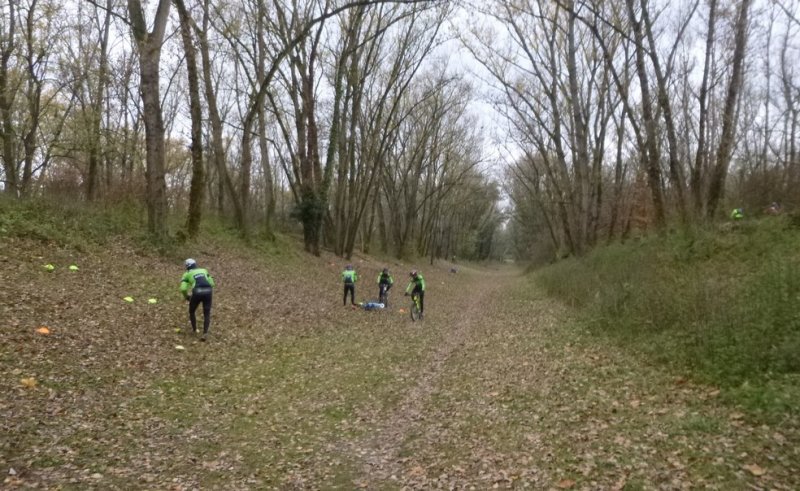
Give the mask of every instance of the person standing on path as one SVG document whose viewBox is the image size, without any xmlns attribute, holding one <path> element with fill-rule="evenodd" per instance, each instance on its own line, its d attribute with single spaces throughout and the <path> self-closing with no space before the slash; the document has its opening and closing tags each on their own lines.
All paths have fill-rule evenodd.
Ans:
<svg viewBox="0 0 800 491">
<path fill-rule="evenodd" d="M 377 283 L 379 287 L 379 300 L 381 297 L 381 291 L 385 291 L 385 293 L 388 297 L 388 293 L 392 286 L 394 282 L 393 278 L 389 272 L 388 268 L 383 268 L 382 272 L 378 275 L 377 279 Z"/>
<path fill-rule="evenodd" d="M 424 303 L 425 281 L 422 275 L 415 270 L 412 270 L 409 275 L 411 279 L 406 289 L 405 295 L 418 295 L 419 299 L 420 313 L 420 319 L 424 318 Z"/>
<path fill-rule="evenodd" d="M 189 317 L 193 333 L 197 333 L 196 318 L 196 309 L 202 302 L 203 308 L 203 334 L 200 341 L 205 341 L 210 327 L 213 287 L 215 287 L 215 283 L 212 277 L 207 270 L 199 267 L 194 259 L 189 258 L 185 260 L 186 271 L 181 280 L 180 291 L 184 297 L 189 303 Z"/>
<path fill-rule="evenodd" d="M 342 278 L 344 286 L 343 305 L 346 305 L 348 292 L 350 293 L 351 305 L 355 306 L 354 296 L 355 292 L 355 284 L 358 278 L 357 274 L 352 265 L 348 264 L 345 269 L 342 273 Z"/>
</svg>

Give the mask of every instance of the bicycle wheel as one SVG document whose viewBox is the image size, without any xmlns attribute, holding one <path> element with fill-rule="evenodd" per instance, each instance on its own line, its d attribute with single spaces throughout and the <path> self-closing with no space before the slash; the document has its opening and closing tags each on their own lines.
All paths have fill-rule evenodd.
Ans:
<svg viewBox="0 0 800 491">
<path fill-rule="evenodd" d="M 420 319 L 420 315 L 419 300 L 415 294 L 412 298 L 412 303 L 410 309 L 410 316 L 412 321 L 416 321 Z"/>
<path fill-rule="evenodd" d="M 385 288 L 381 288 L 380 290 L 379 297 L 379 302 L 385 305 L 384 306 L 384 307 L 388 306 L 388 297 L 387 292 Z"/>
</svg>

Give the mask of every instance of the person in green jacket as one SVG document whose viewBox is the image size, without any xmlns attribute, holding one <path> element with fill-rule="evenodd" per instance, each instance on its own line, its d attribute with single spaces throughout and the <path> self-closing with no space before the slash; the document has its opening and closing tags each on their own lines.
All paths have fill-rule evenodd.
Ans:
<svg viewBox="0 0 800 491">
<path fill-rule="evenodd" d="M 424 294 L 426 287 L 425 281 L 422 275 L 415 270 L 412 270 L 409 275 L 411 279 L 406 289 L 405 296 L 417 294 L 419 296 L 420 314 L 420 319 L 422 319 L 424 315 Z"/>
<path fill-rule="evenodd" d="M 350 293 L 351 303 L 354 307 L 356 304 L 354 300 L 355 288 L 355 284 L 358 278 L 357 274 L 352 265 L 348 264 L 345 269 L 342 273 L 342 279 L 344 286 L 343 305 L 346 305 L 347 298 L 348 292 Z"/>
<path fill-rule="evenodd" d="M 394 282 L 393 278 L 389 272 L 388 268 L 383 268 L 382 272 L 377 276 L 377 281 L 379 288 L 379 294 L 378 298 L 381 299 L 382 297 L 381 293 L 384 292 L 387 297 L 388 293 L 392 286 Z"/>
<path fill-rule="evenodd" d="M 202 341 L 206 340 L 210 325 L 213 288 L 216 286 L 214 280 L 207 270 L 199 267 L 194 259 L 189 258 L 185 260 L 186 271 L 181 280 L 180 291 L 183 296 L 189 303 L 189 316 L 193 334 L 197 332 L 196 319 L 195 311 L 202 302 L 204 316 Z"/>
</svg>

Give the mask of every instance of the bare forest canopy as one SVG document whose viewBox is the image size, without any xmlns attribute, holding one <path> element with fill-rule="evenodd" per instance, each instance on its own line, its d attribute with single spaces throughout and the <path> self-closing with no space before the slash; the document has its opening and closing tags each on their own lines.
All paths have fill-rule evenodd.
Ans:
<svg viewBox="0 0 800 491">
<path fill-rule="evenodd" d="M 50 198 L 111 204 L 132 202 L 146 210 L 148 230 L 156 241 L 197 234 L 204 216 L 228 218 L 244 236 L 269 235 L 276 229 L 302 232 L 306 250 L 318 255 L 324 246 L 347 258 L 356 250 L 431 257 L 502 258 L 581 254 L 599 243 L 674 224 L 705 224 L 726 216 L 734 205 L 753 217 L 777 201 L 785 211 L 800 205 L 798 142 L 800 111 L 800 0 L 492 0 L 477 3 L 413 0 L 214 1 L 6 0 L 0 12 L 0 190 L 14 198 Z M 181 230 L 170 230 L 168 216 L 186 217 Z"/>
</svg>

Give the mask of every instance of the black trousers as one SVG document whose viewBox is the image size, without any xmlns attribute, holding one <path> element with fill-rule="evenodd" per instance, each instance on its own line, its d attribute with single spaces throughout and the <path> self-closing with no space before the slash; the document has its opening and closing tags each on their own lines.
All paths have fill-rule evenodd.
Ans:
<svg viewBox="0 0 800 491">
<path fill-rule="evenodd" d="M 203 330 L 204 334 L 208 332 L 210 325 L 212 301 L 212 291 L 203 291 L 199 292 L 193 292 L 189 302 L 189 316 L 193 332 L 197 330 L 196 321 L 196 309 L 202 302 L 204 319 L 203 320 Z"/>
<path fill-rule="evenodd" d="M 353 284 L 344 284 L 343 306 L 344 305 L 346 305 L 348 292 L 350 293 L 351 300 L 351 304 L 355 306 L 354 295 L 355 289 L 355 285 Z"/>
</svg>

